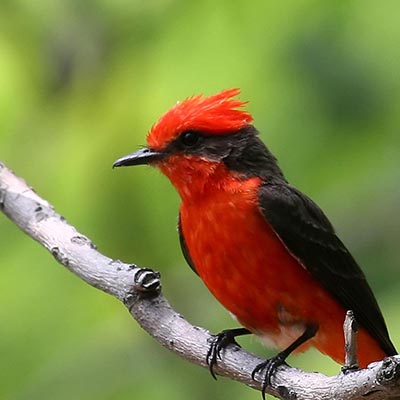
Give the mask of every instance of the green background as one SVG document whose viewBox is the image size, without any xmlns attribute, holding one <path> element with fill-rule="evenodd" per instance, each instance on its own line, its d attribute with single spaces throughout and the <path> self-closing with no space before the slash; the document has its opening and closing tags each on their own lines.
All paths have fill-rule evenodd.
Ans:
<svg viewBox="0 0 400 400">
<path fill-rule="evenodd" d="M 396 1 L 268 1 L 80 0 L 1 0 L 0 11 L 0 158 L 54 205 L 79 230 L 90 237 L 107 256 L 155 268 L 162 272 L 164 293 L 178 311 L 195 324 L 217 331 L 235 325 L 226 311 L 221 308 L 185 264 L 180 252 L 176 230 L 176 218 L 179 198 L 165 177 L 148 167 L 111 170 L 112 161 L 144 144 L 148 128 L 177 100 L 198 93 L 211 94 L 226 88 L 240 87 L 257 127 L 291 182 L 312 197 L 327 212 L 340 235 L 362 265 L 382 307 L 395 344 L 400 345 L 399 215 L 400 207 L 400 109 L 400 3 Z M 58 265 L 49 253 L 22 233 L 4 217 L 0 217 L 0 400 L 40 399 L 126 399 L 141 398 L 192 399 L 259 398 L 259 394 L 246 387 L 222 378 L 214 382 L 206 370 L 192 365 L 165 350 L 144 333 L 117 300 L 90 287 Z M 314 350 L 292 358 L 288 361 L 297 367 L 334 374 L 340 367 Z M 272 354 L 251 338 L 240 341 L 247 348 L 266 356 Z"/>
</svg>

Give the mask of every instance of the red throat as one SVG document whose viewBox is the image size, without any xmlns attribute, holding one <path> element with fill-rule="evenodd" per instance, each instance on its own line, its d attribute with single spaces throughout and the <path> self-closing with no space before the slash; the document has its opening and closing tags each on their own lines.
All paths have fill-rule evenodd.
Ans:
<svg viewBox="0 0 400 400">
<path fill-rule="evenodd" d="M 238 179 L 233 175 L 223 163 L 210 161 L 200 157 L 185 155 L 187 156 L 177 155 L 168 157 L 168 161 L 159 163 L 158 166 L 163 173 L 168 177 L 175 187 L 183 201 L 191 203 L 191 202 L 200 200 L 209 194 L 213 194 L 215 190 L 221 190 L 234 181 Z"/>
<path fill-rule="evenodd" d="M 213 135 L 227 134 L 236 131 L 249 124 L 253 119 L 248 112 L 241 109 L 247 103 L 233 98 L 240 93 L 240 89 L 229 89 L 208 97 L 200 95 L 188 98 L 181 102 L 177 102 L 170 110 L 166 112 L 152 128 L 149 133 L 147 139 L 147 143 L 149 147 L 156 150 L 160 150 L 167 144 L 183 132 L 190 130 L 199 131 Z"/>
</svg>

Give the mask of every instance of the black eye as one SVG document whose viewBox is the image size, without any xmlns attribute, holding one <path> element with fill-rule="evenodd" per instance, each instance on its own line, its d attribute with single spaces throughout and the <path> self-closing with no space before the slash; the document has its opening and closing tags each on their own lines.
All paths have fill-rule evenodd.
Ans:
<svg viewBox="0 0 400 400">
<path fill-rule="evenodd" d="M 201 136 L 200 136 L 198 132 L 192 131 L 186 131 L 188 132 L 184 132 L 181 136 L 181 141 L 185 147 L 192 147 L 198 144 L 200 141 Z"/>
</svg>

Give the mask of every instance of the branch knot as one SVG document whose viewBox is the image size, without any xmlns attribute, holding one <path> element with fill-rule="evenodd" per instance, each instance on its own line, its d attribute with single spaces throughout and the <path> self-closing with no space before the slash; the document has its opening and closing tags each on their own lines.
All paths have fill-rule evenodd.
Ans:
<svg viewBox="0 0 400 400">
<path fill-rule="evenodd" d="M 135 274 L 134 281 L 134 289 L 142 294 L 151 295 L 156 295 L 160 293 L 161 289 L 160 273 L 148 268 L 140 268 L 138 272 Z"/>
<path fill-rule="evenodd" d="M 382 365 L 380 369 L 377 374 L 376 380 L 379 384 L 384 386 L 393 385 L 397 384 L 400 379 L 400 359 L 397 355 L 393 357 L 388 357 L 383 360 Z"/>
</svg>

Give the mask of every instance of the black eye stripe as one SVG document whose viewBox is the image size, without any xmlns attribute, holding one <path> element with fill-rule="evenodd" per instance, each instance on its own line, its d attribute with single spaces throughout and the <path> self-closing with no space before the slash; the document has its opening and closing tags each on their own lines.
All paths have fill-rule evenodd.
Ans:
<svg viewBox="0 0 400 400">
<path fill-rule="evenodd" d="M 247 125 L 238 131 L 225 134 L 214 134 L 193 130 L 188 130 L 181 133 L 173 140 L 169 143 L 163 151 L 167 158 L 169 155 L 180 154 L 197 156 L 213 162 L 222 162 L 231 170 L 237 172 L 246 177 L 258 176 L 267 179 L 278 176 L 282 179 L 285 179 L 275 159 L 263 142 L 259 139 L 257 130 L 251 125 Z"/>
</svg>

